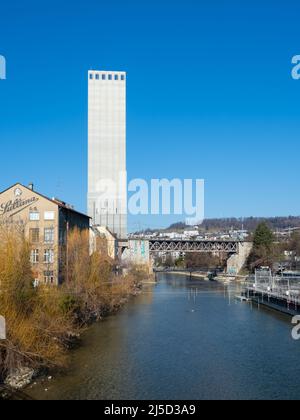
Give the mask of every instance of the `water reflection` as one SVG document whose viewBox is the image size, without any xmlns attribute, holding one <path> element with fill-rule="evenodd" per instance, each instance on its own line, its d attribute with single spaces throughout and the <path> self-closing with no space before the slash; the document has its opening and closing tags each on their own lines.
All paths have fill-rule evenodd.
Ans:
<svg viewBox="0 0 300 420">
<path fill-rule="evenodd" d="M 240 286 L 220 284 L 182 276 L 166 274 L 161 276 L 158 285 L 149 287 L 120 313 L 89 329 L 85 335 L 83 347 L 73 353 L 71 367 L 66 375 L 56 378 L 51 385 L 38 386 L 30 391 L 31 396 L 41 399 L 226 399 L 299 398 L 300 368 L 299 363 L 300 343 L 291 340 L 289 319 L 273 312 L 236 301 L 234 298 Z"/>
</svg>

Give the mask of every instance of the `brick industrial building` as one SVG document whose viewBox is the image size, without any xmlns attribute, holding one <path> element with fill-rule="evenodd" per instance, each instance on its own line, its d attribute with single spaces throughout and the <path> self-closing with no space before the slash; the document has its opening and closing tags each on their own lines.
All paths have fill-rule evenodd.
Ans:
<svg viewBox="0 0 300 420">
<path fill-rule="evenodd" d="M 36 283 L 56 284 L 57 285 L 62 283 L 64 279 L 64 257 L 66 250 L 68 232 L 75 228 L 82 230 L 89 229 L 90 223 L 90 217 L 76 211 L 65 203 L 55 198 L 51 199 L 35 191 L 32 184 L 28 188 L 19 183 L 9 188 L 0 194 L 0 223 L 10 222 L 21 224 L 24 228 L 25 235 L 29 242 L 31 247 L 31 260 L 34 276 Z"/>
</svg>

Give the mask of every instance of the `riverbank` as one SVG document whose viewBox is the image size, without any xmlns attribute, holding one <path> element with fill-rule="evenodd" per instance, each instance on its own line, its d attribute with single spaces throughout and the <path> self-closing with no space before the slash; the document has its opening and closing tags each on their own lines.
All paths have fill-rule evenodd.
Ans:
<svg viewBox="0 0 300 420">
<path fill-rule="evenodd" d="M 299 398 L 300 370 L 298 364 L 300 343 L 291 339 L 291 322 L 286 316 L 239 302 L 232 298 L 240 292 L 240 286 L 233 283 L 227 287 L 217 282 L 211 282 L 175 275 L 160 274 L 155 288 L 150 286 L 124 306 L 117 316 L 110 316 L 100 323 L 95 323 L 82 334 L 82 346 L 72 352 L 69 366 L 64 373 L 25 390 L 33 399 L 40 400 L 209 400 L 231 400 L 290 399 Z M 277 357 L 272 357 L 276 347 Z"/>
<path fill-rule="evenodd" d="M 69 360 L 69 350 L 77 343 L 82 331 L 90 324 L 118 311 L 130 298 L 138 293 L 141 287 L 141 282 L 147 278 L 149 273 L 147 267 L 135 265 L 128 266 L 124 275 L 117 275 L 116 263 L 105 254 L 100 252 L 90 253 L 90 237 L 88 231 L 73 230 L 69 232 L 64 275 L 62 284 L 58 286 L 47 283 L 36 285 L 34 273 L 30 262 L 31 248 L 23 233 L 15 227 L 1 226 L 0 233 L 0 304 L 1 314 L 6 320 L 6 340 L 0 340 L 0 382 L 6 380 L 8 384 L 16 388 L 26 385 L 38 372 L 56 369 L 64 369 Z"/>
<path fill-rule="evenodd" d="M 208 279 L 205 273 L 201 272 L 195 272 L 191 273 L 183 271 L 172 271 L 168 272 L 162 273 L 165 274 L 175 275 L 187 277 L 198 278 L 204 280 L 208 280 Z"/>
<path fill-rule="evenodd" d="M 27 394 L 19 390 L 16 390 L 0 384 L 0 401 L 20 401 L 33 400 Z"/>
<path fill-rule="evenodd" d="M 211 281 L 208 277 L 206 272 L 196 272 L 176 271 L 172 271 L 163 273 L 164 274 L 176 275 L 193 278 L 202 280 L 207 281 Z M 237 275 L 237 276 L 236 276 L 219 275 L 215 277 L 213 281 L 217 281 L 222 283 L 226 283 L 235 282 L 240 283 L 244 281 L 246 277 Z"/>
<path fill-rule="evenodd" d="M 139 295 L 142 288 L 142 281 L 150 277 L 146 268 L 141 266 L 133 266 L 128 269 L 125 276 L 117 276 L 113 274 L 113 267 L 109 261 L 95 260 L 91 266 L 95 270 L 92 277 L 82 277 L 83 281 L 66 284 L 58 288 L 50 287 L 40 287 L 34 290 L 30 288 L 30 283 L 28 282 L 25 306 L 21 307 L 16 305 L 14 292 L 1 295 L 2 303 L 1 310 L 6 319 L 8 339 L 0 342 L 0 367 L 2 382 L 12 388 L 19 390 L 31 383 L 40 375 L 51 375 L 58 370 L 62 370 L 68 365 L 70 350 L 80 345 L 81 333 L 93 323 L 104 319 L 118 312 L 130 299 Z"/>
<path fill-rule="evenodd" d="M 21 390 L 37 382 L 45 384 L 50 382 L 55 374 L 62 373 L 64 369 L 68 367 L 68 362 L 66 361 L 65 366 L 55 366 L 44 368 L 36 367 L 35 369 L 27 367 L 17 368 L 12 368 L 7 376 L 2 378 L 2 386 L 0 382 L 0 400 L 15 399 L 26 399 L 26 394 L 22 394 Z M 135 281 L 130 283 L 126 293 L 114 298 L 114 303 L 110 308 L 106 307 L 102 309 L 99 308 L 99 312 L 102 316 L 96 316 L 94 313 L 86 312 L 80 322 L 85 327 L 81 329 L 85 332 L 95 323 L 100 323 L 109 317 L 116 314 L 132 299 L 140 295 L 142 291 L 142 282 L 134 275 Z M 65 349 L 70 356 L 72 351 L 78 349 L 81 344 L 81 333 L 69 333 L 74 336 Z M 80 320 L 77 318 L 76 323 Z"/>
</svg>

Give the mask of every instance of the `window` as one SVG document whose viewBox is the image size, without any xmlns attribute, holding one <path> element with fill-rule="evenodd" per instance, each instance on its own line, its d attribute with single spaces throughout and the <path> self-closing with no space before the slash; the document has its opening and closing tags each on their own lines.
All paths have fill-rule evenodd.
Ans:
<svg viewBox="0 0 300 420">
<path fill-rule="evenodd" d="M 31 255 L 30 262 L 33 264 L 38 264 L 39 262 L 39 251 L 38 249 L 34 249 L 32 250 L 31 251 Z"/>
<path fill-rule="evenodd" d="M 50 249 L 45 249 L 44 252 L 44 263 L 51 264 L 55 263 L 54 262 L 54 250 Z"/>
<path fill-rule="evenodd" d="M 99 74 L 96 74 L 96 80 L 99 80 Z"/>
<path fill-rule="evenodd" d="M 39 229 L 37 228 L 32 228 L 32 230 L 31 228 L 29 232 L 30 242 L 33 243 L 38 243 L 39 241 Z"/>
<path fill-rule="evenodd" d="M 54 282 L 54 272 L 52 271 L 44 271 L 44 282 L 47 284 L 53 284 Z"/>
<path fill-rule="evenodd" d="M 109 75 L 108 78 L 108 80 L 112 80 L 112 75 Z"/>
<path fill-rule="evenodd" d="M 124 81 L 125 80 L 125 76 L 123 75 L 121 75 L 121 80 Z"/>
<path fill-rule="evenodd" d="M 55 212 L 53 211 L 46 211 L 44 214 L 44 220 L 47 221 L 51 221 L 55 220 Z"/>
<path fill-rule="evenodd" d="M 44 231 L 44 242 L 47 243 L 53 243 L 54 241 L 54 228 L 45 228 Z"/>
<path fill-rule="evenodd" d="M 40 217 L 39 212 L 35 211 L 30 211 L 29 217 L 30 221 L 39 221 L 40 219 Z"/>
<path fill-rule="evenodd" d="M 90 74 L 89 78 L 91 79 L 89 80 L 93 80 L 93 74 Z"/>
<path fill-rule="evenodd" d="M 118 81 L 119 79 L 118 75 L 115 75 L 115 81 Z"/>
<path fill-rule="evenodd" d="M 106 75 L 104 74 L 102 74 L 102 80 L 106 80 Z"/>
</svg>

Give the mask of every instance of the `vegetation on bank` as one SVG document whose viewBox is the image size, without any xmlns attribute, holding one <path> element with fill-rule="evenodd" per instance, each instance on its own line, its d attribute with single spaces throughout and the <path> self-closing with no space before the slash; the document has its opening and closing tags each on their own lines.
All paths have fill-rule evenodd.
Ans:
<svg viewBox="0 0 300 420">
<path fill-rule="evenodd" d="M 157 266 L 161 267 L 170 268 L 184 269 L 191 270 L 197 269 L 207 271 L 218 268 L 220 269 L 224 269 L 226 265 L 226 255 L 221 255 L 223 254 L 217 256 L 210 252 L 204 253 L 186 253 L 184 257 L 174 258 L 169 254 L 165 259 L 157 258 L 155 262 Z"/>
<path fill-rule="evenodd" d="M 3 225 L 0 228 L 0 315 L 5 316 L 7 327 L 7 340 L 0 340 L 0 373 L 2 378 L 19 367 L 41 368 L 62 367 L 67 364 L 67 352 L 72 341 L 91 320 L 96 320 L 115 311 L 132 295 L 136 293 L 140 286 L 141 282 L 148 274 L 143 267 L 129 268 L 127 276 L 117 276 L 114 272 L 114 261 L 97 253 L 89 255 L 89 232 L 75 230 L 68 235 L 68 254 L 65 260 L 66 281 L 59 287 L 43 285 L 34 288 L 34 279 L 30 262 L 30 245 L 25 239 L 23 230 L 15 226 Z"/>
<path fill-rule="evenodd" d="M 288 264 L 290 269 L 296 269 L 299 267 L 300 255 L 300 232 L 295 231 L 286 239 L 279 241 L 276 238 L 272 230 L 266 222 L 261 222 L 257 227 L 251 239 L 253 242 L 253 248 L 247 263 L 247 267 L 251 272 L 262 266 L 267 266 L 273 269 L 276 263 Z"/>
</svg>

